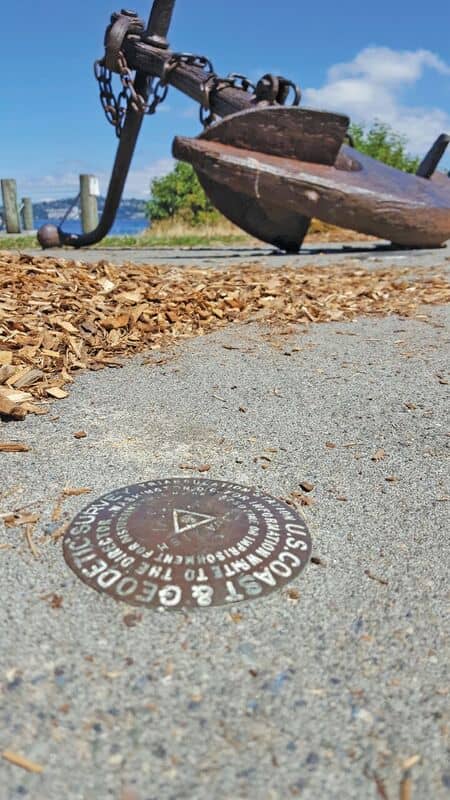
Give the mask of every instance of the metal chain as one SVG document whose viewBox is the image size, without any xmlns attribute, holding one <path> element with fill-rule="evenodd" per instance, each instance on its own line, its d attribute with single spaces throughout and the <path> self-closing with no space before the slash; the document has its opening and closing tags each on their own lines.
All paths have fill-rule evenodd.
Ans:
<svg viewBox="0 0 450 800">
<path fill-rule="evenodd" d="M 160 104 L 166 99 L 169 89 L 168 85 L 161 80 L 157 80 L 151 87 L 149 102 L 147 101 L 134 89 L 134 76 L 128 67 L 124 54 L 121 52 L 118 57 L 119 75 L 123 87 L 118 97 L 120 103 L 125 105 L 126 110 L 129 106 L 136 112 L 150 115 L 155 113 L 159 104 Z"/>
<path fill-rule="evenodd" d="M 103 59 L 95 62 L 94 68 L 95 76 L 99 85 L 100 99 L 107 121 L 115 128 L 117 137 L 120 138 L 128 109 L 131 108 L 135 111 L 142 114 L 154 114 L 160 104 L 166 99 L 169 87 L 160 80 L 150 83 L 150 100 L 146 101 L 134 88 L 134 76 L 127 63 L 124 54 L 120 52 L 117 60 L 118 72 L 122 87 L 119 93 L 115 94 L 112 83 L 113 72 L 107 68 Z"/>
<path fill-rule="evenodd" d="M 214 71 L 213 63 L 207 57 L 196 55 L 189 53 L 174 53 L 164 65 L 161 81 L 164 83 L 168 81 L 172 72 L 182 65 L 196 67 L 206 72 L 206 78 L 201 85 L 201 90 L 203 94 L 203 101 L 200 107 L 200 119 L 203 126 L 207 127 L 216 120 L 216 116 L 211 112 L 210 108 L 209 97 L 214 88 L 217 92 L 223 86 L 218 84 L 220 80 Z M 224 85 L 230 85 L 230 82 L 224 82 Z"/>
<path fill-rule="evenodd" d="M 146 101 L 134 88 L 134 77 L 132 72 L 129 68 L 124 53 L 120 51 L 117 60 L 118 72 L 122 86 L 121 90 L 116 96 L 112 84 L 113 71 L 106 67 L 104 59 L 95 62 L 94 69 L 100 92 L 100 99 L 107 121 L 115 127 L 116 135 L 120 138 L 127 111 L 129 107 L 141 114 L 154 114 L 161 103 L 166 99 L 169 88 L 168 82 L 171 73 L 181 65 L 193 66 L 205 71 L 208 76 L 213 74 L 213 66 L 209 58 L 189 53 L 174 53 L 165 63 L 161 79 L 152 82 L 150 93 L 150 100 Z"/>
<path fill-rule="evenodd" d="M 112 84 L 112 71 L 106 67 L 103 59 L 96 61 L 94 65 L 94 74 L 99 86 L 100 100 L 103 109 L 108 122 L 115 127 L 117 136 L 120 137 L 122 125 L 122 119 L 127 109 L 119 108 L 118 100 L 115 95 Z"/>
<path fill-rule="evenodd" d="M 172 72 L 182 65 L 194 67 L 204 70 L 209 75 L 214 73 L 214 69 L 211 61 L 207 57 L 184 52 L 180 52 L 178 53 L 173 53 L 165 63 L 163 69 L 161 80 L 163 83 L 167 83 Z"/>
<path fill-rule="evenodd" d="M 218 117 L 212 110 L 211 105 L 212 95 L 217 93 L 226 88 L 232 88 L 253 94 L 255 93 L 255 86 L 246 76 L 236 73 L 229 74 L 226 78 L 222 78 L 213 72 L 208 77 L 201 85 L 202 97 L 202 103 L 200 109 L 200 120 L 205 129 L 216 122 Z"/>
</svg>

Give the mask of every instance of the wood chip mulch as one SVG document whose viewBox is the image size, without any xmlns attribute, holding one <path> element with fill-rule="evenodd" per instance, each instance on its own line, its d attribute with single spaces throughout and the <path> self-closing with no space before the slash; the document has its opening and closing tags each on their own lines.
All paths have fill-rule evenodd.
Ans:
<svg viewBox="0 0 450 800">
<path fill-rule="evenodd" d="M 234 321 L 258 320 L 295 323 L 342 322 L 363 315 L 417 315 L 422 304 L 443 304 L 450 301 L 450 283 L 438 270 L 378 269 L 369 271 L 350 261 L 334 266 L 273 269 L 254 265 L 221 270 L 128 264 L 118 267 L 104 261 L 91 265 L 76 261 L 0 251 L 0 415 L 21 419 L 29 413 L 47 413 L 49 400 L 66 398 L 75 374 L 81 370 L 120 366 L 123 356 L 163 347 L 181 338 L 201 335 Z"/>
</svg>

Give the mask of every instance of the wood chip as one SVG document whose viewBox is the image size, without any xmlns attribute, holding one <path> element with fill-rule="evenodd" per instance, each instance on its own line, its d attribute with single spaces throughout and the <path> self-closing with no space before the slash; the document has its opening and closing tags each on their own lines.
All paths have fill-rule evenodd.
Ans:
<svg viewBox="0 0 450 800">
<path fill-rule="evenodd" d="M 302 490 L 308 493 L 313 491 L 315 487 L 314 484 L 311 483 L 307 481 L 303 481 L 299 484 L 302 489 Z"/>
<path fill-rule="evenodd" d="M 64 501 L 64 498 L 61 494 L 57 499 L 57 500 L 51 514 L 51 520 L 54 522 L 59 521 L 62 515 L 62 509 Z"/>
<path fill-rule="evenodd" d="M 0 452 L 9 452 L 7 453 L 15 452 L 13 453 L 22 452 L 28 452 L 32 449 L 29 446 L 23 443 L 5 442 L 0 443 Z"/>
<path fill-rule="evenodd" d="M 389 800 L 389 799 L 383 780 L 375 772 L 373 775 L 378 795 L 381 800 Z"/>
<path fill-rule="evenodd" d="M 317 556 L 312 556 L 310 560 L 312 564 L 319 566 L 326 567 L 328 563 L 321 558 Z"/>
<path fill-rule="evenodd" d="M 55 593 L 49 593 L 51 594 L 41 595 L 39 598 L 49 603 L 52 608 L 57 609 L 61 608 L 63 604 L 63 597 Z"/>
<path fill-rule="evenodd" d="M 40 765 L 36 763 L 21 755 L 9 750 L 2 751 L 2 758 L 10 763 L 23 769 L 30 772 L 39 774 L 43 772 L 44 768 Z"/>
<path fill-rule="evenodd" d="M 8 385 L 13 386 L 17 389 L 19 389 L 30 386 L 41 379 L 44 375 L 42 370 L 30 367 L 20 371 L 16 371 L 15 374 L 8 379 Z"/>
<path fill-rule="evenodd" d="M 410 775 L 405 775 L 402 780 L 400 786 L 400 791 L 399 800 L 412 800 L 413 794 L 413 787 L 412 780 Z"/>
<path fill-rule="evenodd" d="M 78 329 L 71 323 L 67 321 L 63 320 L 57 320 L 55 324 L 63 330 L 69 333 L 78 334 Z"/>
<path fill-rule="evenodd" d="M 27 512 L 16 512 L 8 515 L 4 517 L 4 523 L 6 527 L 10 528 L 19 527 L 25 525 L 32 525 L 37 523 L 40 519 L 40 515 L 35 513 Z"/>
<path fill-rule="evenodd" d="M 141 621 L 143 616 L 142 613 L 136 612 L 127 612 L 123 617 L 123 621 L 126 626 L 132 628 L 137 626 Z"/>
<path fill-rule="evenodd" d="M 63 490 L 63 495 L 67 497 L 84 495 L 92 492 L 92 488 L 87 487 L 74 488 L 68 487 Z"/>
<path fill-rule="evenodd" d="M 34 524 L 27 524 L 25 530 L 25 537 L 30 550 L 34 558 L 37 559 L 39 556 L 39 552 L 33 540 Z"/>
<path fill-rule="evenodd" d="M 47 414 L 49 410 L 47 407 L 33 403 L 25 402 L 19 408 L 24 411 L 27 415 L 29 413 L 37 415 L 43 415 Z"/>
<path fill-rule="evenodd" d="M 67 385 L 80 370 L 121 366 L 124 356 L 172 345 L 175 341 L 205 334 L 236 321 L 261 320 L 269 324 L 288 326 L 304 323 L 349 322 L 362 315 L 371 318 L 396 313 L 405 318 L 420 316 L 421 306 L 443 304 L 450 300 L 450 282 L 437 268 L 396 268 L 366 269 L 350 260 L 333 266 L 304 265 L 301 269 L 287 268 L 280 270 L 254 264 L 215 270 L 194 267 L 182 268 L 124 263 L 117 266 L 104 261 L 92 265 L 62 258 L 3 251 L 0 255 L 0 337 L 8 343 L 0 348 L 0 367 L 14 367 L 14 373 L 0 373 L 0 413 L 18 420 L 33 412 L 27 404 L 47 398 L 60 399 L 67 397 Z M 4 383 L 15 375 L 19 385 L 26 386 L 30 393 L 18 399 Z"/>
<path fill-rule="evenodd" d="M 403 761 L 402 766 L 402 770 L 406 772 L 407 771 L 408 771 L 418 764 L 421 760 L 421 755 L 417 754 Z"/>
<path fill-rule="evenodd" d="M 116 330 L 123 327 L 127 326 L 129 322 L 130 318 L 130 314 L 122 314 L 116 317 L 104 317 L 102 320 L 102 326 L 108 330 Z M 79 331 L 74 331 L 77 333 Z"/>
<path fill-rule="evenodd" d="M 78 431 L 73 434 L 74 438 L 78 439 L 82 439 L 87 437 L 87 433 L 84 431 Z"/>
<path fill-rule="evenodd" d="M 141 800 L 141 799 L 138 793 L 132 788 L 124 787 L 122 790 L 120 797 L 120 800 Z"/>
<path fill-rule="evenodd" d="M 378 449 L 375 454 L 371 457 L 371 461 L 378 462 L 385 459 L 386 455 L 385 451 L 382 449 Z"/>
<path fill-rule="evenodd" d="M 51 538 L 52 541 L 55 542 L 59 541 L 65 534 L 70 524 L 69 522 L 65 522 L 52 533 Z"/>
<path fill-rule="evenodd" d="M 51 388 L 46 388 L 46 394 L 57 399 L 63 399 L 67 397 L 68 397 L 68 392 L 65 391 L 58 387 L 49 387 Z"/>
<path fill-rule="evenodd" d="M 295 507 L 300 505 L 301 506 L 311 506 L 315 505 L 315 499 L 308 495 L 301 492 L 292 491 L 289 496 L 285 497 L 280 497 L 279 499 L 286 503 Z"/>
<path fill-rule="evenodd" d="M 0 385 L 3 384 L 14 375 L 16 371 L 16 367 L 11 366 L 6 364 L 0 367 Z"/>
<path fill-rule="evenodd" d="M 382 585 L 387 586 L 389 584 L 388 580 L 382 578 L 375 575 L 368 569 L 365 570 L 365 575 L 370 579 L 377 582 Z"/>
<path fill-rule="evenodd" d="M 0 386 L 0 414 L 13 417 L 19 418 L 22 416 L 21 411 L 21 406 L 28 401 L 32 399 L 32 395 L 28 393 L 13 389 L 4 385 Z"/>
</svg>

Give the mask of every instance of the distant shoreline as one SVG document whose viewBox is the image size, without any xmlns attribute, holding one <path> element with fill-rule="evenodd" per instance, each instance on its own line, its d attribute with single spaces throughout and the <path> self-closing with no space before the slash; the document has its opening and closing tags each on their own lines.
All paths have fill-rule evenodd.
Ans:
<svg viewBox="0 0 450 800">
<path fill-rule="evenodd" d="M 119 214 L 110 232 L 113 235 L 136 235 L 148 229 L 149 227 L 149 219 L 144 219 L 121 218 Z M 77 219 L 67 219 L 62 226 L 64 230 L 70 233 L 77 233 L 81 232 L 81 221 Z M 38 229 L 45 224 L 58 224 L 58 220 L 40 219 L 35 217 L 35 228 Z"/>
</svg>

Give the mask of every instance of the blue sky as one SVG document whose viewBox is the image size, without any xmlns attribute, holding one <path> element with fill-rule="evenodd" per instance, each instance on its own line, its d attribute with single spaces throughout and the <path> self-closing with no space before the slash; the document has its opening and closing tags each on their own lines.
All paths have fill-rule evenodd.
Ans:
<svg viewBox="0 0 450 800">
<path fill-rule="evenodd" d="M 172 48 L 209 55 L 219 73 L 243 72 L 254 78 L 270 70 L 297 80 L 304 92 L 304 105 L 349 113 L 353 120 L 368 122 L 380 117 L 408 137 L 411 152 L 421 154 L 439 133 L 450 130 L 450 63 L 448 40 L 450 25 L 450 0 L 434 0 L 432 6 L 412 0 L 377 0 L 369 4 L 354 0 L 322 0 L 321 4 L 283 0 L 272 3 L 252 0 L 177 0 L 170 36 Z M 92 73 L 92 62 L 102 54 L 103 33 L 111 12 L 117 9 L 110 0 L 63 2 L 52 0 L 17 0 L 2 11 L 2 29 L 0 101 L 0 176 L 17 178 L 20 196 L 30 194 L 34 200 L 74 195 L 80 171 L 98 174 L 104 192 L 116 146 L 114 132 L 104 119 Z M 125 195 L 146 197 L 151 177 L 169 170 L 171 143 L 175 134 L 194 135 L 200 131 L 193 102 L 171 89 L 165 106 L 157 115 L 145 121 Z M 134 8 L 146 20 L 150 6 L 141 0 Z"/>
</svg>

